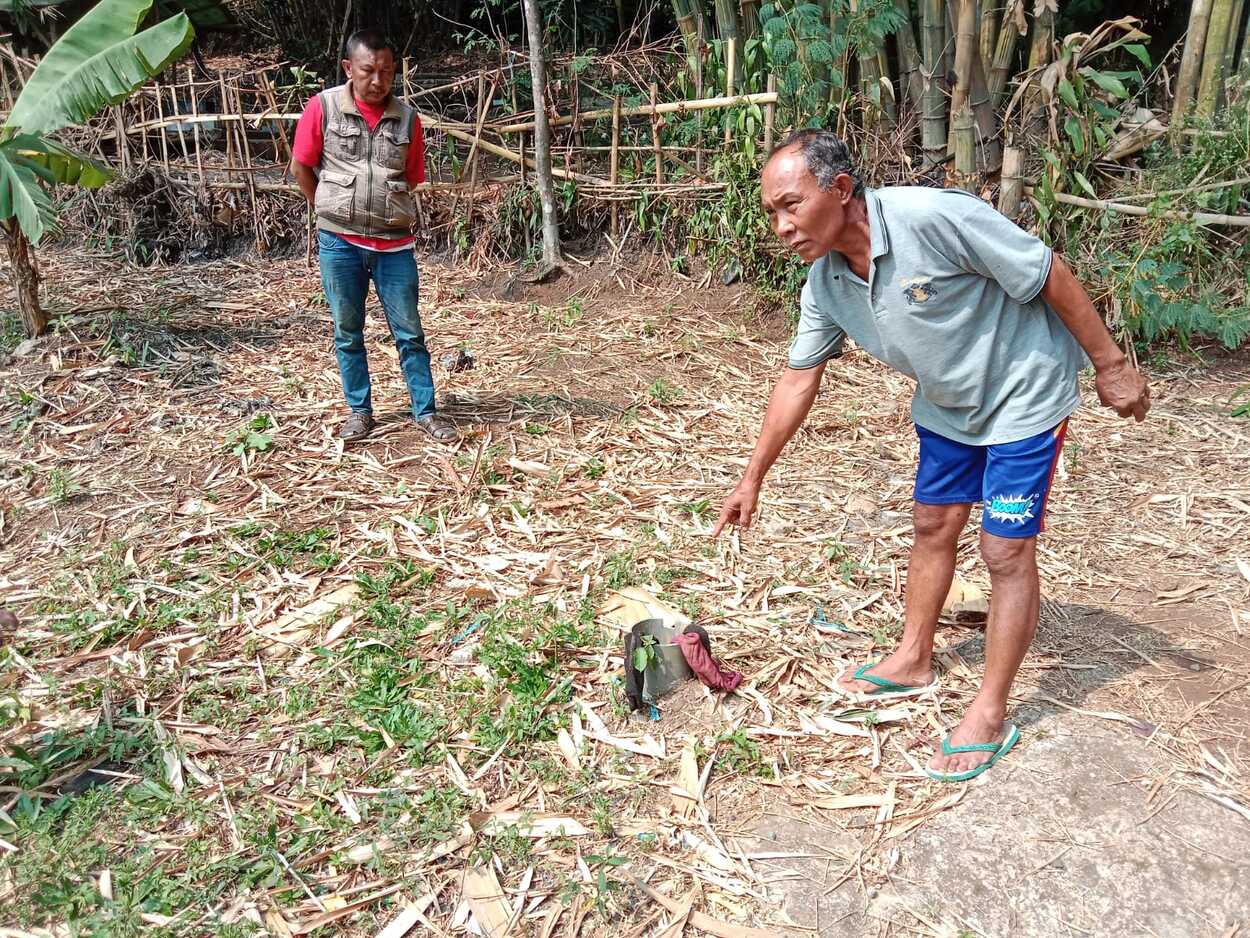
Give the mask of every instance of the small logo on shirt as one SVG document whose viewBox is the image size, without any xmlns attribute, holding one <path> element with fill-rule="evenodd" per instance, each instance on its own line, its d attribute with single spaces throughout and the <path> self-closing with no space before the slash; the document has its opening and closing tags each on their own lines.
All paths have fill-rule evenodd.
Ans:
<svg viewBox="0 0 1250 938">
<path fill-rule="evenodd" d="M 915 278 L 900 281 L 903 292 L 908 301 L 909 305 L 922 305 L 937 295 L 930 278 Z"/>
<path fill-rule="evenodd" d="M 991 497 L 986 504 L 986 511 L 992 520 L 1006 523 L 1023 525 L 1026 521 L 1035 517 L 1032 510 L 1036 500 L 1036 495 L 1017 495 L 1007 496 L 997 495 Z"/>
</svg>

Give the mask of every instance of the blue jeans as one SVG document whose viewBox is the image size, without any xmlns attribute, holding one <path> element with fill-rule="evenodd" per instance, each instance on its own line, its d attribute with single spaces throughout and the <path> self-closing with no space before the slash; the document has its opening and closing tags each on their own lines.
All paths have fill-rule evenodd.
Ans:
<svg viewBox="0 0 1250 938">
<path fill-rule="evenodd" d="M 364 340 L 365 306 L 369 283 L 372 279 L 398 351 L 402 371 L 409 389 L 414 417 L 420 418 L 435 412 L 435 394 L 428 352 L 418 311 L 419 277 L 414 255 L 411 250 L 388 253 L 373 251 L 351 244 L 335 234 L 319 229 L 318 239 L 321 280 L 333 318 L 335 348 L 346 403 L 353 412 L 372 414 L 370 377 Z"/>
</svg>

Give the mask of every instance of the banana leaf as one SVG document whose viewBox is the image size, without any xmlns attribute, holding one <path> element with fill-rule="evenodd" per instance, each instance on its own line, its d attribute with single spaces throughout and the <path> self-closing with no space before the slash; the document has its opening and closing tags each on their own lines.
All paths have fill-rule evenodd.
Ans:
<svg viewBox="0 0 1250 938">
<path fill-rule="evenodd" d="M 27 83 L 5 125 L 6 129 L 44 135 L 66 126 L 86 122 L 104 106 L 123 100 L 151 77 L 161 72 L 184 52 L 194 37 L 194 29 L 186 14 L 180 14 L 138 34 L 133 34 L 150 8 L 153 0 L 102 0 L 70 28 L 49 51 Z"/>
<path fill-rule="evenodd" d="M 39 182 L 40 173 L 19 152 L 12 140 L 0 144 L 0 222 L 15 218 L 22 231 L 32 244 L 36 244 L 46 231 L 55 228 L 55 218 L 50 198 Z"/>
</svg>

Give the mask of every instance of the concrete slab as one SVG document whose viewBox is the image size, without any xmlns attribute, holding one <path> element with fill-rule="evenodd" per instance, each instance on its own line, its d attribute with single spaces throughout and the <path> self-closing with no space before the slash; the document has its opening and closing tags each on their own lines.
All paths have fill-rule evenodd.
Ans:
<svg viewBox="0 0 1250 938">
<path fill-rule="evenodd" d="M 771 884 L 794 923 L 824 938 L 878 934 L 888 921 L 902 927 L 901 932 L 961 936 L 1022 936 L 1222 938 L 1238 923 L 1250 934 L 1250 823 L 1233 811 L 1180 787 L 1160 752 L 1128 726 L 1064 712 L 1032 724 L 1014 754 L 975 783 L 961 803 L 907 837 L 887 882 L 877 888 L 851 880 L 830 891 L 845 863 L 810 857 L 757 863 L 764 877 L 796 874 Z M 856 843 L 852 834 L 769 816 L 756 830 L 757 848 L 855 856 Z"/>
</svg>

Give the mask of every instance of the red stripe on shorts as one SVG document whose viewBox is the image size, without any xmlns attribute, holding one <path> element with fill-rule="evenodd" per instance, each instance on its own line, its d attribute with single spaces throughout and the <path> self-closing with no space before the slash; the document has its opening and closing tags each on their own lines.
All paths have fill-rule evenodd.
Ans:
<svg viewBox="0 0 1250 938">
<path fill-rule="evenodd" d="M 1038 533 L 1045 531 L 1045 515 L 1055 474 L 1063 451 L 1063 447 L 1069 420 L 1065 419 L 1055 430 L 1055 452 L 1048 478 L 1046 493 L 1041 506 L 1041 519 Z"/>
</svg>

